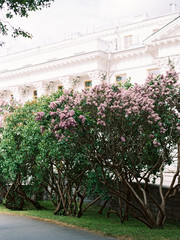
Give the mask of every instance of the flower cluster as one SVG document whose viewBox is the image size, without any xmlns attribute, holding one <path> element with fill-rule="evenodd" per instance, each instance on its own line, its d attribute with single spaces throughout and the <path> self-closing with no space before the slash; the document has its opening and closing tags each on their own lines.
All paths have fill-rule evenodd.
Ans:
<svg viewBox="0 0 180 240">
<path fill-rule="evenodd" d="M 45 114 L 44 112 L 39 112 L 35 114 L 36 116 L 35 120 L 38 121 L 42 120 Z"/>
<path fill-rule="evenodd" d="M 73 133 L 73 128 L 77 127 L 79 121 L 83 124 L 84 124 L 86 119 L 85 118 L 83 114 L 75 114 L 75 108 L 81 104 L 81 94 L 80 94 L 71 90 L 67 91 L 65 91 L 63 95 L 55 101 L 50 103 L 49 107 L 51 110 L 49 113 L 51 120 L 50 128 L 51 130 L 59 140 L 61 140 L 65 139 L 65 135 L 63 133 L 64 131 L 69 130 Z"/>
<path fill-rule="evenodd" d="M 162 145 L 158 139 L 157 141 L 157 134 L 164 136 L 169 133 L 169 128 L 171 121 L 175 121 L 176 130 L 180 131 L 179 104 L 179 91 L 178 76 L 172 67 L 167 73 L 166 76 L 161 75 L 154 79 L 150 75 L 144 85 L 140 85 L 136 84 L 128 89 L 111 85 L 104 83 L 96 86 L 89 91 L 83 91 L 79 93 L 72 90 L 67 91 L 61 96 L 49 105 L 50 110 L 49 114 L 51 119 L 50 126 L 51 130 L 58 139 L 64 139 L 66 130 L 71 130 L 73 131 L 81 125 L 84 125 L 88 123 L 89 119 L 93 120 L 100 132 L 105 131 L 100 128 L 107 129 L 116 127 L 120 133 L 119 140 L 124 143 L 128 141 L 128 135 L 132 132 L 138 130 L 141 135 L 145 134 L 147 132 L 150 140 L 155 147 L 159 147 Z M 36 120 L 41 120 L 44 115 L 43 111 L 37 114 Z M 168 114 L 168 116 L 164 117 L 164 113 Z"/>
</svg>

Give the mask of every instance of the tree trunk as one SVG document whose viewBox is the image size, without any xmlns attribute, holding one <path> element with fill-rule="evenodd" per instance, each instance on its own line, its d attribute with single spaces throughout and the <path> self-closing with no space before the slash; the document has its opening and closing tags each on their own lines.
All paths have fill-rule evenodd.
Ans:
<svg viewBox="0 0 180 240">
<path fill-rule="evenodd" d="M 60 200 L 54 212 L 54 215 L 57 215 L 60 211 L 61 209 L 62 211 L 62 202 Z"/>
<path fill-rule="evenodd" d="M 102 213 L 108 202 L 108 200 L 104 201 L 104 202 L 102 206 L 98 212 L 98 214 L 102 214 Z"/>
</svg>

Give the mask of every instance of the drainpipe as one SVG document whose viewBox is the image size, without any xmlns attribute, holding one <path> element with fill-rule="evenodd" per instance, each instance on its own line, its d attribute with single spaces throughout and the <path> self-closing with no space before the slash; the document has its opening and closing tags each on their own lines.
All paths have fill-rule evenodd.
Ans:
<svg viewBox="0 0 180 240">
<path fill-rule="evenodd" d="M 110 66 L 111 56 L 111 52 L 108 52 L 107 59 L 107 83 L 110 84 Z"/>
</svg>

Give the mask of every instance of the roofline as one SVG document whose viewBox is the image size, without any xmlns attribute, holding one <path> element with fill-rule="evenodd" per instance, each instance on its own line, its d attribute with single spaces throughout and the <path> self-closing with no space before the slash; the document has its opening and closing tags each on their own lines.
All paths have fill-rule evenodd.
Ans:
<svg viewBox="0 0 180 240">
<path fill-rule="evenodd" d="M 179 12 L 179 16 L 174 19 L 165 25 L 155 32 L 153 33 L 145 39 L 142 41 L 144 42 L 151 37 L 156 34 L 169 25 L 173 22 L 177 20 L 179 17 L 180 19 L 180 14 Z"/>
<path fill-rule="evenodd" d="M 108 27 L 105 29 L 99 31 L 91 32 L 93 33 L 83 34 L 82 36 L 75 38 L 65 39 L 58 41 L 53 42 L 46 45 L 42 45 L 34 47 L 31 47 L 27 49 L 18 51 L 17 52 L 13 52 L 8 54 L 0 54 L 0 57 L 4 57 L 11 56 L 18 54 L 22 54 L 25 53 L 39 49 L 43 49 L 48 48 L 52 46 L 59 45 L 59 44 L 63 44 L 66 42 L 70 42 L 75 40 L 73 39 L 82 38 L 83 38 L 87 36 L 92 36 L 98 34 L 98 33 L 101 34 L 104 32 L 108 32 L 109 31 L 114 30 L 114 28 L 122 28 L 127 27 L 132 25 L 136 25 L 136 24 L 145 22 L 153 20 L 158 19 L 175 15 L 180 14 L 179 12 L 176 12 L 172 13 L 168 13 L 164 14 L 154 17 L 147 17 L 147 18 L 140 21 L 134 22 L 126 23 L 120 26 L 112 27 Z M 145 39 L 143 42 L 151 36 L 158 32 L 155 32 Z M 170 23 L 175 20 L 175 19 L 179 17 L 179 16 L 170 22 Z"/>
</svg>

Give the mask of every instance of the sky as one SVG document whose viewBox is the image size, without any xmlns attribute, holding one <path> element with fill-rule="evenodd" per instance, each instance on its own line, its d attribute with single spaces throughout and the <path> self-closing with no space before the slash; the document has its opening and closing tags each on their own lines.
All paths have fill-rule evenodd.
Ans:
<svg viewBox="0 0 180 240">
<path fill-rule="evenodd" d="M 146 14 L 149 18 L 171 12 L 170 3 L 176 3 L 176 10 L 180 11 L 180 0 L 54 0 L 50 8 L 46 8 L 40 11 L 30 13 L 28 18 L 17 18 L 13 19 L 13 24 L 21 27 L 33 35 L 33 39 L 26 39 L 19 37 L 15 40 L 9 37 L 4 39 L 6 43 L 4 47 L 0 49 L 0 54 L 7 54 L 13 52 L 50 44 L 70 37 L 79 32 L 85 34 L 102 29 L 104 27 L 108 27 L 113 26 L 120 22 L 128 21 L 133 18 L 131 17 Z"/>
</svg>

